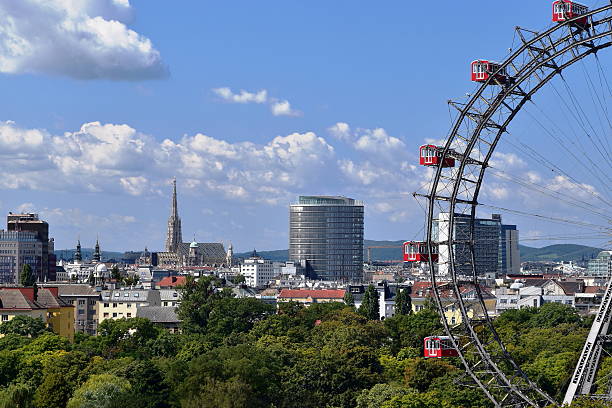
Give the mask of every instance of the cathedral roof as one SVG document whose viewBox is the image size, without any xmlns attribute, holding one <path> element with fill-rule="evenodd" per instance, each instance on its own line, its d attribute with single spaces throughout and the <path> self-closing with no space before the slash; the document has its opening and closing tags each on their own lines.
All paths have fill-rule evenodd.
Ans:
<svg viewBox="0 0 612 408">
<path fill-rule="evenodd" d="M 198 252 L 202 256 L 205 263 L 224 263 L 226 259 L 226 253 L 224 247 L 222 243 L 197 243 Z M 188 256 L 191 245 L 190 243 L 181 243 L 178 247 L 178 251 L 179 255 L 184 256 Z"/>
</svg>

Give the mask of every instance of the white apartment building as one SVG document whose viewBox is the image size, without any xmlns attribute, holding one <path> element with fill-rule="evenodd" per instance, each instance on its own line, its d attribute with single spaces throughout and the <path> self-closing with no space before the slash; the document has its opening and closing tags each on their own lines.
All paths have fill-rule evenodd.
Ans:
<svg viewBox="0 0 612 408">
<path fill-rule="evenodd" d="M 240 266 L 240 274 L 244 276 L 246 285 L 250 287 L 262 287 L 268 284 L 269 281 L 273 280 L 276 276 L 274 262 L 262 258 L 257 255 L 256 251 L 254 251 L 251 257 L 244 260 Z"/>
<path fill-rule="evenodd" d="M 134 289 L 119 289 L 115 290 L 101 291 L 101 298 L 98 302 L 98 324 L 107 319 L 116 319 L 136 317 L 136 312 L 138 308 L 149 306 L 161 306 L 160 291 L 156 290 Z"/>
</svg>

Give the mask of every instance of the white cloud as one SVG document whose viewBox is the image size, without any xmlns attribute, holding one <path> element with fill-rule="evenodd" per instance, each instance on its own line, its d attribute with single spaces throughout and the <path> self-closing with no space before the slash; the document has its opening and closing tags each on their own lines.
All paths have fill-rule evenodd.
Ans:
<svg viewBox="0 0 612 408">
<path fill-rule="evenodd" d="M 329 133 L 333 136 L 341 140 L 345 140 L 347 141 L 352 139 L 351 129 L 348 123 L 342 122 L 337 122 L 336 124 L 328 128 Z"/>
<path fill-rule="evenodd" d="M 229 102 L 246 104 L 244 103 L 254 103 L 261 104 L 267 102 L 267 90 L 261 90 L 257 92 L 249 92 L 241 89 L 239 93 L 233 93 L 229 87 L 213 88 L 213 92 L 223 99 Z"/>
<path fill-rule="evenodd" d="M 20 0 L 0 2 L 0 72 L 14 74 L 28 73 L 57 75 L 81 79 L 137 80 L 158 78 L 167 76 L 167 70 L 162 61 L 159 51 L 155 49 L 150 39 L 128 28 L 126 24 L 130 19 L 133 11 L 128 0 Z"/>
<path fill-rule="evenodd" d="M 0 162 L 0 171 L 4 176 L 0 181 L 0 188 L 19 189 L 125 193 L 135 196 L 155 194 L 167 190 L 167 180 L 175 175 L 181 178 L 184 187 L 198 193 L 207 192 L 219 193 L 230 199 L 258 201 L 272 203 L 285 198 L 305 186 L 313 186 L 334 164 L 335 150 L 327 141 L 313 132 L 295 133 L 275 137 L 262 145 L 246 142 L 232 143 L 199 133 L 176 140 L 166 139 L 160 142 L 127 125 L 94 123 L 84 123 L 78 131 L 55 135 L 39 129 L 23 129 L 13 122 L 0 123 L 0 144 L 7 143 L 12 149 Z M 9 160 L 13 156 L 20 156 L 20 160 Z"/>
<path fill-rule="evenodd" d="M 363 163 L 356 163 L 351 160 L 346 159 L 338 161 L 339 168 L 346 177 L 354 182 L 357 182 L 365 186 L 370 185 L 385 178 L 393 178 L 394 176 L 384 168 L 376 167 L 367 161 Z"/>
<path fill-rule="evenodd" d="M 336 138 L 350 143 L 354 149 L 369 155 L 376 155 L 382 158 L 387 159 L 404 160 L 415 155 L 410 153 L 405 143 L 399 139 L 388 134 L 385 129 L 381 128 L 369 129 L 359 128 L 352 130 L 349 124 L 344 122 L 338 122 L 327 129 L 330 134 Z"/>
<path fill-rule="evenodd" d="M 275 116 L 302 116 L 301 112 L 292 108 L 290 102 L 287 100 L 280 100 L 276 98 L 268 98 L 268 91 L 264 89 L 252 92 L 244 90 L 237 92 L 232 91 L 232 89 L 228 87 L 212 88 L 213 93 L 214 93 L 225 101 L 232 103 L 248 104 L 249 103 L 261 104 L 268 103 L 271 113 Z"/>
<path fill-rule="evenodd" d="M 385 130 L 381 128 L 370 130 L 363 130 L 355 143 L 355 149 L 370 153 L 387 154 L 393 153 L 398 151 L 406 149 L 406 145 L 399 139 L 388 135 Z"/>
<path fill-rule="evenodd" d="M 128 194 L 136 196 L 142 195 L 144 193 L 148 190 L 148 179 L 144 177 L 140 176 L 133 177 L 123 177 L 119 179 L 121 185 Z"/>
<path fill-rule="evenodd" d="M 278 101 L 271 104 L 271 111 L 274 116 L 300 116 L 301 112 L 292 109 L 290 103 L 286 99 L 282 101 Z"/>
</svg>

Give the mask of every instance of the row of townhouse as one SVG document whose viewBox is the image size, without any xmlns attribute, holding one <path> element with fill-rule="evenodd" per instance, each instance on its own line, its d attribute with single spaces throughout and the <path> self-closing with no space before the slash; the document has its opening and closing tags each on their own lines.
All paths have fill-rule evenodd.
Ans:
<svg viewBox="0 0 612 408">
<path fill-rule="evenodd" d="M 57 287 L 38 288 L 38 291 L 30 287 L 0 287 L 0 320 L 2 323 L 10 321 L 18 316 L 27 316 L 40 319 L 47 324 L 50 329 L 55 333 L 71 340 L 74 340 L 74 307 L 69 303 L 63 300 L 59 295 Z"/>
<path fill-rule="evenodd" d="M 496 302 L 495 313 L 498 315 L 506 310 L 533 307 L 540 307 L 547 303 L 557 303 L 575 307 L 579 313 L 586 315 L 595 313 L 598 309 L 605 287 L 601 285 L 594 285 L 588 286 L 587 283 L 595 283 L 582 279 L 574 279 L 570 280 L 537 278 L 529 278 L 515 281 L 508 287 L 501 287 L 496 290 Z"/>
<path fill-rule="evenodd" d="M 147 318 L 157 324 L 173 332 L 177 331 L 180 323 L 176 313 L 176 309 L 180 303 L 180 291 L 177 287 L 185 283 L 185 277 L 168 277 L 158 283 L 157 287 L 162 289 L 124 288 L 102 290 L 94 288 L 86 284 L 60 284 L 56 286 L 58 298 L 73 308 L 73 331 L 81 332 L 93 335 L 97 334 L 99 324 L 108 319 L 115 319 L 139 317 Z"/>
<path fill-rule="evenodd" d="M 413 312 L 418 312 L 429 306 L 433 300 L 433 290 L 431 282 L 416 282 L 411 285 L 393 284 L 385 282 L 380 282 L 374 285 L 378 293 L 379 301 L 379 316 L 381 320 L 394 316 L 395 312 L 395 300 L 399 290 L 407 290 L 411 298 L 411 305 Z M 293 301 L 307 306 L 314 303 L 343 302 L 346 291 L 352 293 L 357 309 L 361 306 L 367 285 L 351 285 L 344 289 L 283 289 L 276 295 L 276 302 L 283 302 Z M 448 322 L 453 325 L 462 323 L 463 319 L 453 287 L 448 283 L 439 283 L 438 289 Z M 484 315 L 484 310 L 478 298 L 476 289 L 473 284 L 466 282 L 458 285 L 461 298 L 466 308 L 466 312 L 469 318 L 475 318 Z M 496 302 L 495 296 L 488 289 L 481 286 L 479 289 L 484 299 L 484 304 L 488 314 L 494 314 Z"/>
</svg>

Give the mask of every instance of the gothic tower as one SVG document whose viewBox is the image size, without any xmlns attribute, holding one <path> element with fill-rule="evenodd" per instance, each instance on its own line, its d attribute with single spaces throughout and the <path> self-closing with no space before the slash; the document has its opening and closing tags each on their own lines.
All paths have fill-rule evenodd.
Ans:
<svg viewBox="0 0 612 408">
<path fill-rule="evenodd" d="M 178 215 L 177 201 L 176 178 L 174 178 L 173 183 L 173 193 L 171 207 L 171 212 L 170 216 L 168 220 L 168 226 L 166 242 L 165 248 L 167 252 L 178 252 L 179 245 L 182 243 L 182 238 L 181 221 Z"/>
<path fill-rule="evenodd" d="M 100 262 L 101 260 L 101 253 L 100 248 L 99 241 L 97 238 L 92 260 L 94 262 Z"/>
<path fill-rule="evenodd" d="M 81 247 L 80 238 L 77 243 L 75 255 L 74 253 L 74 262 L 76 263 L 80 263 L 82 260 Z"/>
</svg>

